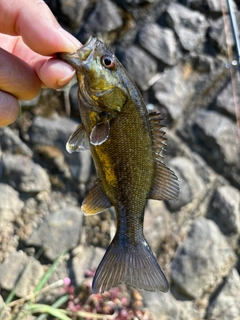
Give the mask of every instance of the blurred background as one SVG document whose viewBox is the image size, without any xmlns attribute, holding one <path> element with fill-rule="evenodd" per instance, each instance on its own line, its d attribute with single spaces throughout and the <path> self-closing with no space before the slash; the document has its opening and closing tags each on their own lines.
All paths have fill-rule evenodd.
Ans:
<svg viewBox="0 0 240 320">
<path fill-rule="evenodd" d="M 74 82 L 62 91 L 44 89 L 35 100 L 22 102 L 21 114 L 15 123 L 0 130 L 0 309 L 12 292 L 12 304 L 0 315 L 0 319 L 17 319 L 14 307 L 22 308 L 23 304 L 16 302 L 32 293 L 43 276 L 61 254 L 66 251 L 47 279 L 47 286 L 65 278 L 62 288 L 48 290 L 37 297 L 36 301 L 51 305 L 64 294 L 69 295 L 62 307 L 72 312 L 72 319 L 96 319 L 119 319 L 172 320 L 219 319 L 240 320 L 240 212 L 240 85 L 238 58 L 226 0 L 66 0 L 48 0 L 47 3 L 61 25 L 84 43 L 91 33 L 111 47 L 140 89 L 149 111 L 162 112 L 166 126 L 167 149 L 164 155 L 165 162 L 179 177 L 181 189 L 180 198 L 175 202 L 161 202 L 149 200 L 146 207 L 144 227 L 146 237 L 170 283 L 170 293 L 150 293 L 129 288 L 123 285 L 102 296 L 91 296 L 91 282 L 94 272 L 115 232 L 115 215 L 111 210 L 92 217 L 83 217 L 80 209 L 81 203 L 96 178 L 95 170 L 89 152 L 68 154 L 65 148 L 66 142 L 80 121 L 78 107 L 77 86 Z M 240 0 L 231 1 L 236 21 L 240 21 Z M 21 319 L 41 319 L 27 311 Z M 78 315 L 78 311 L 92 312 L 92 316 Z M 113 314 L 110 318 L 99 314 Z"/>
</svg>

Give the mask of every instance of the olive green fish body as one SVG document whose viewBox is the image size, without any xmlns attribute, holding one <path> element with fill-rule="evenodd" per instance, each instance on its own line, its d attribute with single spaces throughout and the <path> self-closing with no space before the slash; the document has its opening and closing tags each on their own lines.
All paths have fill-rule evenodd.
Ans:
<svg viewBox="0 0 240 320">
<path fill-rule="evenodd" d="M 161 200 L 168 199 L 177 199 L 179 191 L 176 175 L 162 163 L 161 152 L 164 145 L 164 134 L 161 130 L 159 114 L 148 114 L 142 98 L 137 88 L 123 67 L 110 50 L 102 43 L 95 38 L 91 38 L 84 47 L 80 48 L 75 55 L 60 54 L 60 58 L 72 64 L 76 69 L 79 87 L 80 113 L 81 123 L 68 141 L 67 148 L 69 152 L 82 151 L 89 148 L 94 161 L 98 177 L 95 185 L 82 204 L 82 211 L 86 214 L 95 214 L 103 211 L 113 206 L 117 217 L 117 229 L 116 234 L 99 265 L 93 280 L 93 292 L 102 292 L 122 282 L 135 287 L 151 291 L 168 291 L 168 283 L 144 237 L 143 230 L 144 209 L 148 198 Z"/>
</svg>

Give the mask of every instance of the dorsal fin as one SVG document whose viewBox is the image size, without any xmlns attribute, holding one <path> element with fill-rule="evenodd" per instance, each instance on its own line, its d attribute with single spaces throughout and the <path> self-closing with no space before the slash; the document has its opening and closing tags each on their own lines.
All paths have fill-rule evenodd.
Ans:
<svg viewBox="0 0 240 320">
<path fill-rule="evenodd" d="M 70 137 L 66 145 L 66 148 L 69 153 L 78 152 L 84 151 L 89 149 L 90 148 L 87 136 L 87 134 L 82 124 L 82 123 L 78 125 L 76 129 Z"/>
<path fill-rule="evenodd" d="M 152 187 L 148 196 L 148 199 L 163 200 L 175 200 L 178 198 L 180 189 L 179 190 L 179 186 L 178 179 L 174 172 L 167 167 L 162 161 L 162 151 L 165 150 L 166 142 L 167 139 L 164 137 L 165 133 L 162 129 L 163 127 L 160 123 L 163 119 L 160 113 L 149 113 L 149 122 L 153 140 L 153 147 L 154 156 L 156 164 L 156 169 L 153 182 Z"/>
<path fill-rule="evenodd" d="M 84 200 L 81 207 L 82 212 L 86 215 L 94 215 L 104 211 L 112 207 L 112 205 L 109 200 L 105 193 L 103 192 L 99 179 L 97 179 L 94 186 Z"/>
</svg>

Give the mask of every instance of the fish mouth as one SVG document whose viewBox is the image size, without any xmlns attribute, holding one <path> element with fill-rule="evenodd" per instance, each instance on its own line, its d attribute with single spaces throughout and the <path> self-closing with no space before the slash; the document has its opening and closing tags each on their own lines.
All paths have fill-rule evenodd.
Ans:
<svg viewBox="0 0 240 320">
<path fill-rule="evenodd" d="M 74 53 L 65 53 L 61 52 L 56 54 L 59 59 L 63 61 L 68 63 L 74 67 L 74 68 L 81 67 L 91 54 L 95 48 L 96 47 L 97 39 L 96 37 L 90 36 L 86 43 Z"/>
</svg>

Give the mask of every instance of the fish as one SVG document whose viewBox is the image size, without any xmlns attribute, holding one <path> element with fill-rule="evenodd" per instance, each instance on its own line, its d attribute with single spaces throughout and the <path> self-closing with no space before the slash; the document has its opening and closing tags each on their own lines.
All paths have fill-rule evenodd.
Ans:
<svg viewBox="0 0 240 320">
<path fill-rule="evenodd" d="M 97 179 L 93 187 L 82 203 L 81 210 L 87 216 L 94 215 L 113 207 L 116 214 L 116 233 L 105 253 L 95 273 L 92 284 L 93 293 L 102 293 L 122 283 L 140 289 L 166 292 L 170 289 L 168 282 L 145 238 L 143 233 L 144 211 L 148 199 L 163 200 L 176 200 L 179 195 L 179 188 L 178 179 L 174 172 L 163 163 L 162 152 L 166 145 L 165 133 L 161 124 L 162 118 L 160 112 L 148 113 L 145 103 L 138 88 L 113 52 L 103 43 L 95 37 L 91 36 L 87 42 L 73 54 L 65 53 L 58 53 L 57 57 L 75 67 L 78 84 L 78 92 L 80 116 L 81 122 L 69 139 L 66 145 L 68 153 L 90 150 L 96 169 Z"/>
</svg>

